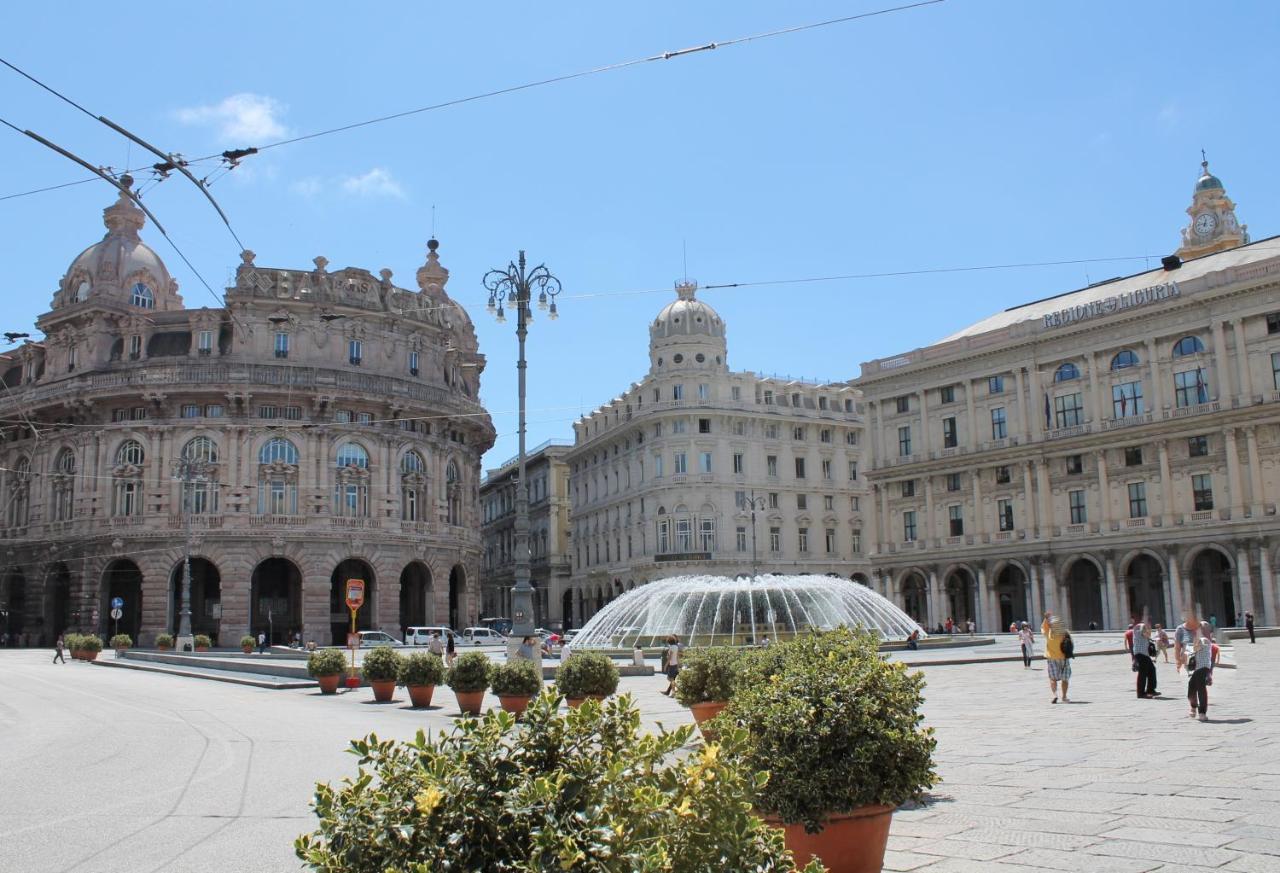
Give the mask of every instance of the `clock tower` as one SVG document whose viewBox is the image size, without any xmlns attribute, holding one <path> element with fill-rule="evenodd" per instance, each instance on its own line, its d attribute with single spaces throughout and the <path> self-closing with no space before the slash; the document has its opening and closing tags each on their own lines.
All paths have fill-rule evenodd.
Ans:
<svg viewBox="0 0 1280 873">
<path fill-rule="evenodd" d="M 1235 205 L 1226 194 L 1221 181 L 1209 172 L 1207 159 L 1202 151 L 1202 172 L 1195 185 L 1192 204 L 1186 211 L 1190 218 L 1189 224 L 1181 231 L 1182 243 L 1176 254 L 1184 260 L 1214 253 L 1246 244 L 1250 241 L 1246 225 L 1238 224 L 1235 213 Z"/>
</svg>

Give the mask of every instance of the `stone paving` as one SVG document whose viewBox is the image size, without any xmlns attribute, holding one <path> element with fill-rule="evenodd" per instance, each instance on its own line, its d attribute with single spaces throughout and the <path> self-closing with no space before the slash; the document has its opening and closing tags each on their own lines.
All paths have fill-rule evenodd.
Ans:
<svg viewBox="0 0 1280 873">
<path fill-rule="evenodd" d="M 1012 662 L 927 667 L 926 719 L 939 731 L 939 769 L 944 779 L 926 805 L 895 815 L 886 871 L 1025 873 L 1047 870 L 1134 873 L 1158 870 L 1280 871 L 1280 693 L 1274 678 L 1280 665 L 1280 638 L 1235 647 L 1239 670 L 1220 670 L 1212 690 L 1209 724 L 1185 718 L 1184 681 L 1161 663 L 1160 683 L 1169 700 L 1136 701 L 1126 657 L 1102 655 L 1076 660 L 1071 704 L 1051 705 L 1042 662 L 1029 671 Z M 401 691 L 395 704 L 373 705 L 368 690 L 326 699 L 311 690 L 274 691 L 79 664 L 51 666 L 44 651 L 0 651 L 0 870 L 64 873 L 127 871 L 297 871 L 291 839 L 315 823 L 307 806 L 315 780 L 336 780 L 354 771 L 354 759 L 341 753 L 348 739 L 368 732 L 400 737 L 453 724 L 453 697 L 442 688 L 433 710 L 412 711 Z M 624 679 L 623 689 L 636 693 L 648 723 L 683 724 L 688 713 L 660 693 L 665 679 Z"/>
</svg>

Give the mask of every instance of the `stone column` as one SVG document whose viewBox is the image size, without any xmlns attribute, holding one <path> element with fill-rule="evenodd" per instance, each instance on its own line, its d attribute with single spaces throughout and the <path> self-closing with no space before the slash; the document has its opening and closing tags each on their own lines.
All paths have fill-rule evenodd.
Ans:
<svg viewBox="0 0 1280 873">
<path fill-rule="evenodd" d="M 932 441 L 928 415 L 927 389 L 922 389 L 918 392 L 920 407 L 921 432 L 919 441 L 921 449 L 919 453 L 924 458 L 930 458 Z"/>
<path fill-rule="evenodd" d="M 1024 494 L 1024 517 L 1022 527 L 1034 536 L 1038 525 L 1036 517 L 1036 511 L 1034 495 L 1032 484 L 1032 476 L 1034 465 L 1034 461 L 1028 461 L 1023 464 Z"/>
<path fill-rule="evenodd" d="M 1247 405 L 1252 402 L 1254 391 L 1243 318 L 1236 318 L 1232 323 L 1235 342 L 1235 350 L 1239 381 L 1239 392 L 1243 397 L 1242 404 Z"/>
<path fill-rule="evenodd" d="M 1125 626 L 1122 606 L 1119 589 L 1117 583 L 1113 555 L 1108 551 L 1104 556 L 1104 582 L 1106 617 L 1104 625 L 1105 629 L 1118 629 Z"/>
<path fill-rule="evenodd" d="M 1262 469 L 1259 456 L 1256 429 L 1252 424 L 1243 428 L 1246 438 L 1246 447 L 1250 487 L 1250 515 L 1257 520 L 1263 517 L 1263 507 L 1264 489 L 1262 475 Z"/>
<path fill-rule="evenodd" d="M 1022 368 L 1016 366 L 1013 371 L 1015 387 L 1016 405 L 1018 418 L 1015 427 L 1010 423 L 1010 433 L 1020 435 L 1025 439 L 1029 439 L 1030 433 L 1030 420 L 1027 410 L 1027 401 L 1024 393 Z"/>
<path fill-rule="evenodd" d="M 1111 516 L 1111 510 L 1110 491 L 1105 450 L 1099 450 L 1095 452 L 1098 475 L 1099 509 L 1100 532 L 1105 533 L 1110 530 Z"/>
<path fill-rule="evenodd" d="M 928 599 L 929 603 L 928 618 L 930 628 L 935 627 L 944 618 L 945 604 L 936 567 L 930 567 L 928 571 L 929 575 L 929 586 Z"/>
<path fill-rule="evenodd" d="M 1033 557 L 1028 558 L 1029 575 L 1027 581 L 1030 600 L 1028 621 L 1038 634 L 1043 610 L 1042 601 L 1039 588 L 1038 557 Z"/>
<path fill-rule="evenodd" d="M 321 572 L 311 573 L 304 572 L 302 578 L 302 611 L 304 639 L 314 640 L 321 645 L 330 645 L 333 641 L 329 614 L 330 574 Z"/>
<path fill-rule="evenodd" d="M 1037 483 L 1039 502 L 1039 528 L 1037 536 L 1048 539 L 1054 534 L 1054 518 L 1052 508 L 1052 496 L 1047 462 L 1042 462 L 1037 465 Z"/>
<path fill-rule="evenodd" d="M 894 542 L 895 533 L 890 524 L 890 516 L 888 495 L 886 489 L 889 483 L 885 483 L 884 487 L 877 486 L 879 489 L 879 497 L 878 502 L 881 520 L 881 528 L 886 552 L 889 545 Z"/>
<path fill-rule="evenodd" d="M 1044 414 L 1045 404 L 1047 393 L 1042 389 L 1039 370 L 1037 366 L 1033 364 L 1030 368 L 1029 374 L 1030 384 L 1030 400 L 1028 404 L 1028 414 L 1031 421 L 1031 435 L 1038 440 L 1042 438 L 1044 433 L 1047 428 Z"/>
<path fill-rule="evenodd" d="M 1095 432 L 1101 429 L 1103 418 L 1103 405 L 1101 391 L 1098 379 L 1099 362 L 1097 352 L 1087 355 L 1089 370 L 1089 386 L 1091 398 L 1090 407 Z"/>
<path fill-rule="evenodd" d="M 1253 612 L 1257 615 L 1254 605 L 1253 590 L 1249 557 L 1249 548 L 1247 542 L 1237 543 L 1236 558 L 1237 578 L 1239 594 L 1240 613 Z M 1219 617 L 1219 623 L 1226 626 L 1228 620 L 1224 617 Z"/>
<path fill-rule="evenodd" d="M 934 521 L 933 483 L 931 474 L 924 477 L 925 495 L 925 521 L 924 530 L 926 545 L 931 547 L 935 536 Z"/>
<path fill-rule="evenodd" d="M 1162 525 L 1166 528 L 1172 526 L 1174 503 L 1174 488 L 1170 470 L 1170 464 L 1167 443 L 1163 438 L 1156 441 L 1158 452 L 1161 483 L 1161 505 L 1160 516 Z"/>
<path fill-rule="evenodd" d="M 1239 465 L 1239 456 L 1235 428 L 1224 428 L 1225 450 L 1228 473 L 1229 503 L 1231 518 L 1237 520 L 1243 518 L 1244 502 Z"/>
<path fill-rule="evenodd" d="M 1276 597 L 1275 582 L 1271 565 L 1268 541 L 1265 538 L 1259 541 L 1259 566 L 1262 595 L 1262 604 L 1261 613 L 1255 613 L 1255 625 L 1274 625 L 1278 623 L 1276 612 Z"/>
<path fill-rule="evenodd" d="M 1044 610 L 1049 611 L 1057 615 L 1061 614 L 1060 593 L 1057 584 L 1056 576 L 1051 558 L 1045 558 L 1041 568 L 1041 576 L 1043 581 L 1044 595 Z"/>
<path fill-rule="evenodd" d="M 1165 604 L 1166 612 L 1165 623 L 1166 627 L 1175 622 L 1183 607 L 1184 598 L 1189 595 L 1183 593 L 1178 552 L 1176 548 L 1170 548 L 1166 554 L 1167 576 L 1165 588 Z"/>
<path fill-rule="evenodd" d="M 984 633 L 994 633 L 998 628 L 998 621 L 993 612 L 993 599 L 986 570 L 986 564 L 978 563 L 976 582 L 979 607 L 975 616 L 975 621 L 978 625 L 978 629 Z"/>
<path fill-rule="evenodd" d="M 1146 343 L 1153 404 L 1152 408 L 1153 418 L 1157 420 L 1163 417 L 1164 403 L 1164 390 L 1163 377 L 1158 356 L 1158 348 L 1155 338 L 1149 338 Z"/>
<path fill-rule="evenodd" d="M 877 555 L 881 553 L 880 540 L 879 491 L 879 485 L 871 485 L 869 496 L 872 501 L 871 511 L 865 515 L 868 541 L 866 550 L 869 555 Z"/>
<path fill-rule="evenodd" d="M 987 530 L 987 525 L 983 508 L 981 488 L 981 468 L 974 468 L 971 473 L 973 496 L 973 527 L 971 532 L 975 537 L 974 542 L 979 542 L 981 537 Z"/>
<path fill-rule="evenodd" d="M 1228 403 L 1236 394 L 1232 389 L 1232 380 L 1230 363 L 1225 345 L 1224 322 L 1214 319 L 1211 323 L 1211 330 L 1214 346 L 1214 358 L 1217 381 L 1217 399 L 1224 404 Z"/>
<path fill-rule="evenodd" d="M 971 452 L 978 449 L 978 439 L 979 429 L 976 419 L 974 391 L 975 382 L 971 379 L 966 379 L 964 386 L 968 427 L 968 437 L 967 444 Z"/>
</svg>

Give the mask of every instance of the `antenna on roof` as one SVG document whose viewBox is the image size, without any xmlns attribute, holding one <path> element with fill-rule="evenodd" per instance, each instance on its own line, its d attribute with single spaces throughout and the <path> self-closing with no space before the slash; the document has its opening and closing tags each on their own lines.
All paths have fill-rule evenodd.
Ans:
<svg viewBox="0 0 1280 873">
<path fill-rule="evenodd" d="M 687 242 L 682 239 L 682 276 L 686 283 L 688 279 L 687 266 Z"/>
</svg>

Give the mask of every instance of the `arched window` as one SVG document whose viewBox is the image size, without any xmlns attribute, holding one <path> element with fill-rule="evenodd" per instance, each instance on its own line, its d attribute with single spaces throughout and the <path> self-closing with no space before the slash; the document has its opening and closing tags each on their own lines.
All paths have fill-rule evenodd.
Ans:
<svg viewBox="0 0 1280 873">
<path fill-rule="evenodd" d="M 138 282 L 132 287 L 131 301 L 132 305 L 142 308 L 150 309 L 155 307 L 155 299 L 152 291 L 144 282 Z"/>
<path fill-rule="evenodd" d="M 183 481 L 183 508 L 188 513 L 198 515 L 216 513 L 218 508 L 219 484 L 216 477 L 216 468 L 212 467 L 218 460 L 217 445 L 209 437 L 201 436 L 192 439 L 186 443 L 182 450 L 182 458 L 200 467 L 191 471 L 192 475 Z"/>
<path fill-rule="evenodd" d="M 8 526 L 13 527 L 25 526 L 29 520 L 29 511 L 30 505 L 29 488 L 31 476 L 29 458 L 22 456 L 14 464 L 10 479 L 9 490 L 6 496 L 8 507 L 7 518 Z"/>
<path fill-rule="evenodd" d="M 70 448 L 64 448 L 58 454 L 54 463 L 53 492 L 53 521 L 69 521 L 73 515 L 74 493 L 74 477 L 77 465 L 75 455 Z"/>
<path fill-rule="evenodd" d="M 1055 383 L 1079 379 L 1080 375 L 1079 370 L 1075 364 L 1068 362 L 1059 366 L 1055 373 L 1054 378 Z"/>
<path fill-rule="evenodd" d="M 79 283 L 72 302 L 82 302 L 88 299 L 90 295 L 91 287 L 90 282 L 86 279 L 82 279 Z"/>
<path fill-rule="evenodd" d="M 260 451 L 259 460 L 260 464 L 270 464 L 280 461 L 287 464 L 296 465 L 299 460 L 299 453 L 293 443 L 286 439 L 277 437 L 267 442 Z"/>
<path fill-rule="evenodd" d="M 339 449 L 337 455 L 337 464 L 338 468 L 353 467 L 367 469 L 369 465 L 369 456 L 363 447 L 355 443 L 345 443 Z"/>
<path fill-rule="evenodd" d="M 426 466 L 421 455 L 411 449 L 402 456 L 400 464 L 402 488 L 402 521 L 417 522 L 425 520 L 425 511 L 427 496 L 427 480 L 425 474 Z"/>
<path fill-rule="evenodd" d="M 347 517 L 368 517 L 369 455 L 363 447 L 355 443 L 345 443 L 339 447 L 336 458 L 337 475 L 334 510 L 336 515 Z"/>
<path fill-rule="evenodd" d="M 57 473 L 72 474 L 76 473 L 76 461 L 74 453 L 68 448 L 64 448 L 59 453 L 56 459 L 54 468 Z"/>
<path fill-rule="evenodd" d="M 219 459 L 216 445 L 209 437 L 201 436 L 192 439 L 186 443 L 182 451 L 182 456 L 184 460 L 208 463 L 216 463 Z"/>
<path fill-rule="evenodd" d="M 462 522 L 462 497 L 461 490 L 462 486 L 460 472 L 455 461 L 449 460 L 446 470 L 447 507 L 446 517 L 449 524 L 459 526 Z"/>
<path fill-rule="evenodd" d="M 421 456 L 415 451 L 408 451 L 403 456 L 401 462 L 401 473 L 422 473 L 425 469 L 425 464 Z"/>
<path fill-rule="evenodd" d="M 118 466 L 128 465 L 139 466 L 143 464 L 145 457 L 145 453 L 141 444 L 135 440 L 127 440 L 117 449 L 115 461 Z"/>
<path fill-rule="evenodd" d="M 1202 342 L 1198 337 L 1192 336 L 1184 336 L 1174 345 L 1172 353 L 1173 357 L 1181 357 L 1201 353 L 1205 350 Z"/>
<path fill-rule="evenodd" d="M 1110 369 L 1114 371 L 1128 368 L 1139 365 L 1139 360 L 1136 354 L 1131 350 L 1126 349 L 1119 352 L 1112 358 Z"/>
</svg>

